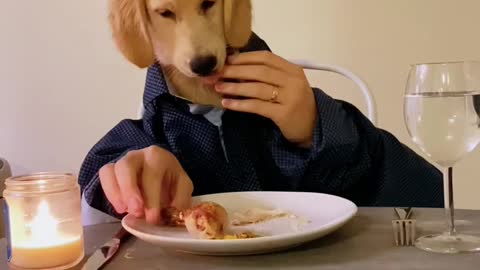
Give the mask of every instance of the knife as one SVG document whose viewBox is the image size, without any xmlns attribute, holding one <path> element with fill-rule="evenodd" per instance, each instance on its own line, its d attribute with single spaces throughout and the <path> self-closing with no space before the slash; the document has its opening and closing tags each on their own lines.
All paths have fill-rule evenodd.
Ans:
<svg viewBox="0 0 480 270">
<path fill-rule="evenodd" d="M 116 254 L 119 249 L 121 244 L 127 240 L 132 235 L 122 227 L 115 235 L 114 237 L 105 243 L 90 256 L 85 264 L 83 265 L 82 270 L 96 270 L 100 269 L 108 263 L 112 257 Z"/>
</svg>

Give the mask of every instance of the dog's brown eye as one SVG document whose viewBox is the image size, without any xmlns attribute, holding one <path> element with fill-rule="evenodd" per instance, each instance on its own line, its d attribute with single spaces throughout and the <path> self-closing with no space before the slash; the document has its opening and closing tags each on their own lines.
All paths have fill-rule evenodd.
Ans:
<svg viewBox="0 0 480 270">
<path fill-rule="evenodd" d="M 203 11 L 207 11 L 215 5 L 215 1 L 207 0 L 202 2 L 201 7 Z"/>
<path fill-rule="evenodd" d="M 171 19 L 175 19 L 175 13 L 174 13 L 170 10 L 164 10 L 162 11 L 157 12 L 162 16 L 162 17 Z"/>
</svg>

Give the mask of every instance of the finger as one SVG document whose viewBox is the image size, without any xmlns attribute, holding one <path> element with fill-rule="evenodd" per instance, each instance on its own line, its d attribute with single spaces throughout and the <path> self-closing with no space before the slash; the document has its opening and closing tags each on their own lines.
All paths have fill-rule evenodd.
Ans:
<svg viewBox="0 0 480 270">
<path fill-rule="evenodd" d="M 271 85 L 270 84 L 249 82 L 251 83 L 220 83 L 216 85 L 216 90 L 220 93 L 228 95 L 237 96 L 260 99 L 266 101 L 270 101 L 275 95 L 275 91 L 278 95 L 279 88 Z M 281 102 L 277 97 L 277 102 L 281 103 Z"/>
<path fill-rule="evenodd" d="M 128 208 L 128 212 L 134 214 L 138 219 L 144 215 L 144 203 L 142 198 L 142 194 L 139 188 L 138 183 L 138 172 L 142 169 L 143 163 L 143 154 L 139 151 L 131 151 L 123 158 L 115 164 L 115 174 L 119 185 L 120 191 L 124 200 L 127 204 Z"/>
<path fill-rule="evenodd" d="M 233 65 L 266 65 L 273 68 L 290 73 L 295 74 L 303 72 L 302 68 L 288 61 L 283 58 L 268 51 L 254 51 L 252 52 L 248 52 L 232 55 L 227 58 L 227 63 Z"/>
<path fill-rule="evenodd" d="M 234 111 L 252 113 L 269 118 L 275 121 L 275 117 L 281 109 L 282 105 L 278 104 L 255 99 L 238 100 L 234 99 L 222 99 L 222 105 L 226 108 Z"/>
<path fill-rule="evenodd" d="M 264 65 L 227 65 L 224 69 L 222 73 L 222 78 L 251 81 L 261 82 L 280 87 L 286 84 L 286 78 L 291 77 L 283 72 L 275 69 Z"/>
<path fill-rule="evenodd" d="M 165 167 L 160 164 L 156 164 L 158 160 L 154 157 L 155 153 L 145 155 L 142 174 L 141 183 L 145 201 L 145 215 L 147 223 L 152 224 L 160 224 L 160 218 L 161 210 L 163 207 L 163 190 L 165 182 Z"/>
<path fill-rule="evenodd" d="M 181 173 L 178 180 L 175 185 L 172 188 L 172 197 L 173 199 L 171 205 L 172 206 L 178 209 L 182 210 L 190 207 L 191 203 L 191 199 L 194 188 L 192 182 L 189 177 L 186 173 Z"/>
<path fill-rule="evenodd" d="M 114 164 L 110 163 L 102 167 L 99 171 L 99 176 L 101 185 L 104 192 L 108 200 L 112 205 L 117 213 L 122 214 L 127 211 L 127 207 L 122 198 L 115 174 L 114 168 Z"/>
</svg>

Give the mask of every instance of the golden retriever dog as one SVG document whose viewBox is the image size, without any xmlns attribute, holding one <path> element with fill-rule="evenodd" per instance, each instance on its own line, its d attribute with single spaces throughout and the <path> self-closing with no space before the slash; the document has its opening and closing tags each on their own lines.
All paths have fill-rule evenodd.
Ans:
<svg viewBox="0 0 480 270">
<path fill-rule="evenodd" d="M 174 88 L 178 95 L 194 103 L 221 106 L 220 102 L 221 98 L 213 89 L 213 84 L 224 65 L 229 52 L 243 47 L 247 44 L 252 33 L 251 26 L 252 17 L 250 0 L 110 0 L 109 20 L 116 45 L 123 55 L 132 63 L 141 68 L 146 68 L 157 62 L 161 65 L 166 79 Z"/>
</svg>

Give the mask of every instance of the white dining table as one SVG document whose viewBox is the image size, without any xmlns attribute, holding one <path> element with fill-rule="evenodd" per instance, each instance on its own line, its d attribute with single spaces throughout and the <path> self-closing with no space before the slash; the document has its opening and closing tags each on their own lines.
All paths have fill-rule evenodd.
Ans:
<svg viewBox="0 0 480 270">
<path fill-rule="evenodd" d="M 271 254 L 251 256 L 238 256 L 222 257 L 191 255 L 164 249 L 132 237 L 121 248 L 116 256 L 102 269 L 109 270 L 143 269 L 148 270 L 177 269 L 181 270 L 212 269 L 306 269 L 339 270 L 349 269 L 382 270 L 419 269 L 430 270 L 476 270 L 480 269 L 480 254 L 476 253 L 448 255 L 429 253 L 410 246 L 401 247 L 394 244 L 391 221 L 394 216 L 392 208 L 360 208 L 356 216 L 342 228 L 327 236 L 293 249 Z M 85 226 L 85 239 L 86 259 L 99 247 L 113 236 L 121 225 L 117 222 Z M 445 211 L 441 209 L 414 209 L 414 216 L 417 221 L 417 235 L 422 235 L 443 230 L 445 226 Z M 468 210 L 457 210 L 458 230 L 475 235 L 480 235 L 480 211 Z M 0 241 L 0 269 L 7 269 L 5 240 Z M 82 264 L 72 269 L 82 269 Z"/>
</svg>

